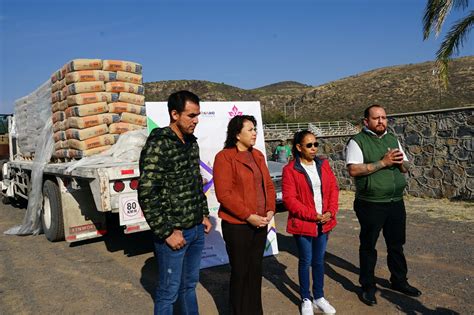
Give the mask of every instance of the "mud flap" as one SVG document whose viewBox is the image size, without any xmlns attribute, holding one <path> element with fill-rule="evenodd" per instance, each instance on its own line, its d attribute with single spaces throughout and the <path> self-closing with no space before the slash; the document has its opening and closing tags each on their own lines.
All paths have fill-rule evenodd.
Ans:
<svg viewBox="0 0 474 315">
<path fill-rule="evenodd" d="M 107 233 L 106 221 L 106 217 L 104 213 L 97 211 L 97 209 L 90 189 L 86 188 L 76 190 L 70 189 L 66 189 L 62 184 L 61 195 L 63 211 L 65 238 L 66 242 L 73 242 L 100 237 Z"/>
</svg>

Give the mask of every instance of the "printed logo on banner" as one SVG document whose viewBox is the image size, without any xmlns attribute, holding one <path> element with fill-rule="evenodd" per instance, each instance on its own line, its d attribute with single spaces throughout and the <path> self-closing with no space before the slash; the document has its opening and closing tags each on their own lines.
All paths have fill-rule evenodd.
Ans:
<svg viewBox="0 0 474 315">
<path fill-rule="evenodd" d="M 238 111 L 240 110 L 234 105 L 231 112 L 228 112 L 231 118 L 236 116 L 240 116 L 244 114 L 243 113 L 242 111 Z"/>
<path fill-rule="evenodd" d="M 211 118 L 215 117 L 215 111 L 201 111 L 201 115 L 202 117 Z"/>
</svg>

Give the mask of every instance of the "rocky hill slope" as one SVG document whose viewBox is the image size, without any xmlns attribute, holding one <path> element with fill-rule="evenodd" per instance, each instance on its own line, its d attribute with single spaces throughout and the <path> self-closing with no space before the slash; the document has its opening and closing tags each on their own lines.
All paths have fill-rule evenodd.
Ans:
<svg viewBox="0 0 474 315">
<path fill-rule="evenodd" d="M 187 89 L 198 94 L 203 101 L 242 101 L 257 100 L 261 102 L 264 122 L 307 121 L 324 121 L 345 120 L 358 121 L 365 107 L 374 103 L 384 104 L 388 113 L 409 112 L 474 105 L 474 56 L 454 59 L 450 65 L 450 85 L 447 91 L 440 87 L 433 72 L 435 62 L 430 62 L 381 68 L 345 78 L 314 87 L 291 81 L 281 82 L 250 90 L 242 89 L 221 83 L 193 80 L 162 81 L 145 83 L 146 101 L 165 101 L 170 93 L 182 89 Z"/>
</svg>

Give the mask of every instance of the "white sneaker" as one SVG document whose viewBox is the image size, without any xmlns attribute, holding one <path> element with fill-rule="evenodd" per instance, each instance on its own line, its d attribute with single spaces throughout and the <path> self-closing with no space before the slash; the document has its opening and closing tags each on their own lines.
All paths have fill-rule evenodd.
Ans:
<svg viewBox="0 0 474 315">
<path fill-rule="evenodd" d="M 315 300 L 313 300 L 313 306 L 321 311 L 325 314 L 335 314 L 336 312 L 335 308 L 323 297 L 320 298 Z"/>
<path fill-rule="evenodd" d="M 306 298 L 304 299 L 303 300 L 301 306 L 301 315 L 313 315 L 313 306 L 310 300 Z"/>
</svg>

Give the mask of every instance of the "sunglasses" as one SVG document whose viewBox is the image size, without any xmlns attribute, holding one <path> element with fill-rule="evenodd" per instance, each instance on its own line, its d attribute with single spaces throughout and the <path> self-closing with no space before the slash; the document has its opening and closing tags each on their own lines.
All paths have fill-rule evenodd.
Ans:
<svg viewBox="0 0 474 315">
<path fill-rule="evenodd" d="M 313 147 L 313 145 L 316 149 L 319 145 L 319 143 L 317 142 L 313 142 L 315 143 L 308 143 L 304 145 L 305 147 L 309 149 Z"/>
</svg>

